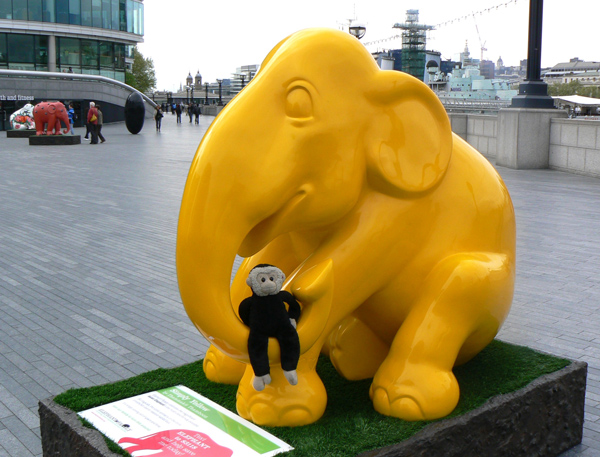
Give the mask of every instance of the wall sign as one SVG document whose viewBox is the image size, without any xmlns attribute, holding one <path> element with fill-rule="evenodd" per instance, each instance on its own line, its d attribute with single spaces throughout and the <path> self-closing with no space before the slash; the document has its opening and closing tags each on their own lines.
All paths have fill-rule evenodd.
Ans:
<svg viewBox="0 0 600 457">
<path fill-rule="evenodd" d="M 31 95 L 13 94 L 10 95 L 0 94 L 0 101 L 33 101 L 35 97 Z"/>
</svg>

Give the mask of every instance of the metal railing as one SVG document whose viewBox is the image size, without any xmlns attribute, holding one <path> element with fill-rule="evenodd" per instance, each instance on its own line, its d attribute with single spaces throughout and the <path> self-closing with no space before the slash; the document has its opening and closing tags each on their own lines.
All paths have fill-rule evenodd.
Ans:
<svg viewBox="0 0 600 457">
<path fill-rule="evenodd" d="M 451 97 L 441 96 L 437 94 L 440 100 L 448 112 L 449 111 L 459 111 L 464 112 L 475 111 L 496 112 L 503 108 L 508 108 L 511 104 L 511 100 L 492 100 L 470 99 L 464 99 Z"/>
<path fill-rule="evenodd" d="M 17 77 L 43 79 L 74 81 L 90 81 L 119 86 L 127 91 L 139 93 L 154 109 L 157 104 L 150 98 L 133 87 L 126 84 L 120 81 L 98 75 L 93 75 L 73 73 L 54 72 L 36 71 L 0 69 L 0 77 Z"/>
</svg>

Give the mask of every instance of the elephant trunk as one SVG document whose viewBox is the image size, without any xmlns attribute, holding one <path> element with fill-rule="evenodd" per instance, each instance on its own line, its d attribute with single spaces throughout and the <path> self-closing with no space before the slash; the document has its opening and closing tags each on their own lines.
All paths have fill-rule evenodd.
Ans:
<svg viewBox="0 0 600 457">
<path fill-rule="evenodd" d="M 232 268 L 237 252 L 245 237 L 254 225 L 251 216 L 244 214 L 244 208 L 249 207 L 251 197 L 237 187 L 231 176 L 231 170 L 216 170 L 210 162 L 202 163 L 202 155 L 199 151 L 190 171 L 183 196 L 178 225 L 176 259 L 178 280 L 181 297 L 187 313 L 193 323 L 209 342 L 226 354 L 238 360 L 248 362 L 247 343 L 249 331 L 236 314 L 238 304 L 231 304 L 230 284 Z"/>
</svg>

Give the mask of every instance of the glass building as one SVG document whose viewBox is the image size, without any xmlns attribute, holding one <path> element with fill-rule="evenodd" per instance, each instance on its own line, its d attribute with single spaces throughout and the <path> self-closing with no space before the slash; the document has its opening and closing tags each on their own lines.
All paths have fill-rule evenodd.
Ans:
<svg viewBox="0 0 600 457">
<path fill-rule="evenodd" d="M 69 72 L 106 76 L 121 81 L 125 81 L 125 69 L 134 46 L 143 40 L 144 9 L 143 0 L 0 0 L 0 69 Z"/>
</svg>

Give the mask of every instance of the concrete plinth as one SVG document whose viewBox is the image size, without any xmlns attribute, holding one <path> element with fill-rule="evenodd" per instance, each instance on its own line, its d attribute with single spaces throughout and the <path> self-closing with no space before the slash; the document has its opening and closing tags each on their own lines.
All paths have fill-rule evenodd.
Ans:
<svg viewBox="0 0 600 457">
<path fill-rule="evenodd" d="M 520 390 L 493 398 L 480 407 L 461 416 L 433 423 L 409 439 L 398 444 L 362 453 L 359 457 L 531 457 L 555 457 L 582 441 L 587 368 L 587 363 L 577 361 L 558 371 L 542 376 Z M 76 413 L 57 404 L 50 398 L 39 402 L 39 412 L 43 456 L 104 457 L 118 457 L 107 446 L 98 431 L 84 427 L 79 420 Z"/>
<path fill-rule="evenodd" d="M 37 134 L 35 129 L 19 129 L 17 130 L 7 130 L 6 133 L 7 138 L 28 138 Z"/>
<path fill-rule="evenodd" d="M 498 117 L 498 130 L 496 164 L 502 166 L 515 169 L 544 169 L 549 167 L 550 123 L 552 118 L 564 118 L 568 116 L 564 110 L 550 109 L 507 108 L 500 110 Z"/>
<path fill-rule="evenodd" d="M 37 136 L 35 135 L 29 137 L 29 145 L 72 145 L 81 144 L 81 135 L 41 135 Z"/>
</svg>

